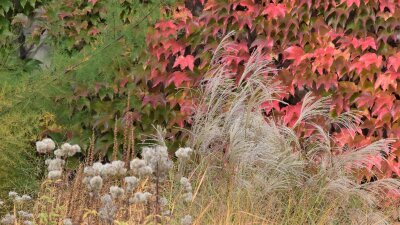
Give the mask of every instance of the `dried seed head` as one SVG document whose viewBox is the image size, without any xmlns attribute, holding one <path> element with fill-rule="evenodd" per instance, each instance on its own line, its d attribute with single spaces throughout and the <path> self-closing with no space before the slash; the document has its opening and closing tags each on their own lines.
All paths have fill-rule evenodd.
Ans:
<svg viewBox="0 0 400 225">
<path fill-rule="evenodd" d="M 179 148 L 175 153 L 176 157 L 180 160 L 185 161 L 189 159 L 191 154 L 194 151 L 191 148 L 187 147 L 183 148 Z"/>
<path fill-rule="evenodd" d="M 135 189 L 139 183 L 139 179 L 134 176 L 129 176 L 131 177 L 125 177 L 124 182 L 125 180 L 126 186 L 126 191 L 129 193 L 133 191 L 133 189 Z"/>
<path fill-rule="evenodd" d="M 48 178 L 53 180 L 56 179 L 60 178 L 62 174 L 62 171 L 60 170 L 52 170 L 54 171 L 50 171 L 48 174 Z"/>
<path fill-rule="evenodd" d="M 63 225 L 72 225 L 73 224 L 71 219 L 67 218 L 63 220 Z"/>
<path fill-rule="evenodd" d="M 23 211 L 18 211 L 18 214 L 21 218 L 26 219 L 31 219 L 33 218 L 33 214 L 31 213 L 30 213 Z"/>
<path fill-rule="evenodd" d="M 191 225 L 192 223 L 192 216 L 188 215 L 186 215 L 182 218 L 181 219 L 181 225 Z"/>
<path fill-rule="evenodd" d="M 151 167 L 147 165 L 145 160 L 143 160 L 136 158 L 137 159 L 133 159 L 130 163 L 130 167 L 132 171 L 135 175 L 137 175 L 141 177 L 150 175 L 154 172 L 153 171 Z"/>
<path fill-rule="evenodd" d="M 10 191 L 8 194 L 9 198 L 10 198 L 14 200 L 17 196 L 18 198 L 18 193 L 13 191 Z"/>
<path fill-rule="evenodd" d="M 144 147 L 142 150 L 142 154 L 143 158 L 146 162 L 147 165 L 150 166 L 153 171 L 157 173 L 157 175 L 161 177 L 165 176 L 172 167 L 173 164 L 171 160 L 169 159 L 168 154 L 167 147 L 157 145 L 159 146 L 151 147 Z"/>
<path fill-rule="evenodd" d="M 23 195 L 22 198 L 23 201 L 30 201 L 32 198 L 28 195 Z"/>
<path fill-rule="evenodd" d="M 135 193 L 133 197 L 129 199 L 129 203 L 134 204 L 139 203 L 143 203 L 148 201 L 148 199 L 152 194 L 148 192 L 143 192 L 145 193 L 140 192 L 136 192 L 138 193 Z"/>
<path fill-rule="evenodd" d="M 6 214 L 1 220 L 1 224 L 13 224 L 15 223 L 15 219 L 16 219 L 14 215 L 8 214 Z"/>
<path fill-rule="evenodd" d="M 117 186 L 111 186 L 110 189 L 110 193 L 113 199 L 117 199 L 122 198 L 122 197 L 124 194 L 124 190 L 121 188 Z"/>
<path fill-rule="evenodd" d="M 92 177 L 89 182 L 90 186 L 90 189 L 95 192 L 96 192 L 96 193 L 100 191 L 103 185 L 103 179 L 99 176 L 94 176 L 96 177 Z"/>
<path fill-rule="evenodd" d="M 127 170 L 125 167 L 125 162 L 118 160 L 116 161 L 114 161 L 110 164 L 116 168 L 116 175 L 120 176 L 124 176 L 126 174 Z"/>
<path fill-rule="evenodd" d="M 189 181 L 186 177 L 182 177 L 180 181 L 180 183 L 183 187 L 186 192 L 190 192 L 192 191 L 192 187 Z"/>
<path fill-rule="evenodd" d="M 37 152 L 42 154 L 51 153 L 55 148 L 55 144 L 53 140 L 49 138 L 46 138 L 41 141 L 36 142 L 36 148 Z"/>
</svg>

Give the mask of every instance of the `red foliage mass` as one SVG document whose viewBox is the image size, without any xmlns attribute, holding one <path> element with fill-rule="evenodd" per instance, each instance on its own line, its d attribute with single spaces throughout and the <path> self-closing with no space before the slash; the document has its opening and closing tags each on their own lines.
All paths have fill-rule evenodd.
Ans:
<svg viewBox="0 0 400 225">
<path fill-rule="evenodd" d="M 233 70 L 240 73 L 251 52 L 257 47 L 271 57 L 274 67 L 279 69 L 277 76 L 287 87 L 287 94 L 281 98 L 287 100 L 301 98 L 305 91 L 311 91 L 318 96 L 331 95 L 333 99 L 332 114 L 338 115 L 351 109 L 356 109 L 362 111 L 364 123 L 361 127 L 367 132 L 356 133 L 354 138 L 341 132 L 334 134 L 340 143 L 355 147 L 369 143 L 379 138 L 400 138 L 400 92 L 398 83 L 400 62 L 399 42 L 400 34 L 400 1 L 374 0 L 365 1 L 355 0 L 336 1 L 332 0 L 290 0 L 276 1 L 254 0 L 212 0 L 204 1 L 188 0 L 198 7 L 186 8 L 182 5 L 172 12 L 172 20 L 160 21 L 148 35 L 148 50 L 154 57 L 150 58 L 148 64 L 150 66 L 154 85 L 172 86 L 180 87 L 184 82 L 189 86 L 196 86 L 206 70 L 212 56 L 211 50 L 215 48 L 226 33 L 232 30 L 237 32 L 235 36 L 237 54 L 227 59 Z M 399 165 L 396 161 L 400 151 L 396 150 L 384 161 L 377 159 L 375 168 L 385 176 L 399 175 Z M 273 110 L 283 115 L 286 123 L 290 125 L 298 116 L 298 101 L 289 102 L 290 106 L 276 106 L 262 105 L 267 111 Z M 181 125 L 190 113 L 185 109 L 181 109 L 175 123 Z M 166 93 L 168 104 L 176 104 L 172 92 Z M 185 98 L 190 99 L 192 95 L 186 94 Z M 152 66 L 161 63 L 164 67 Z"/>
</svg>

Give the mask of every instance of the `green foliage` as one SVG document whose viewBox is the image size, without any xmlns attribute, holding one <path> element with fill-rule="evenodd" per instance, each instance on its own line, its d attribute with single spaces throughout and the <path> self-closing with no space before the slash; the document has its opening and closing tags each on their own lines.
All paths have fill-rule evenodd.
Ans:
<svg viewBox="0 0 400 225">
<path fill-rule="evenodd" d="M 40 20 L 39 33 L 45 29 L 49 32 L 49 38 L 46 42 L 52 47 L 51 68 L 44 70 L 40 69 L 36 61 L 19 59 L 17 51 L 19 46 L 10 39 L 6 41 L 0 58 L 1 86 L 1 98 L 7 101 L 1 101 L 0 114 L 2 140 L 0 157 L 1 167 L 0 176 L 8 181 L 1 184 L 0 193 L 5 193 L 16 186 L 21 193 L 34 190 L 37 186 L 36 179 L 42 177 L 43 168 L 37 166 L 39 158 L 35 155 L 34 141 L 50 135 L 57 143 L 68 140 L 72 143 L 82 143 L 83 152 L 88 149 L 89 139 L 94 131 L 96 139 L 95 152 L 105 156 L 113 143 L 113 130 L 116 117 L 118 120 L 118 138 L 122 141 L 126 119 L 124 115 L 129 111 L 133 111 L 135 131 L 139 140 L 153 131 L 153 124 L 166 124 L 168 110 L 160 106 L 155 110 L 147 104 L 141 104 L 148 91 L 147 83 L 143 69 L 146 31 L 162 14 L 159 9 L 174 2 L 168 1 L 143 3 L 139 1 L 109 1 L 99 1 L 94 4 L 83 1 L 51 1 L 42 6 L 46 11 L 47 20 Z M 69 11 L 78 15 L 59 20 L 59 13 Z M 89 27 L 78 32 L 70 23 L 77 24 L 87 23 Z M 79 15 L 85 10 L 91 9 L 91 13 Z M 95 28 L 99 30 L 96 34 L 90 33 Z M 13 38 L 17 36 L 18 31 L 14 30 Z"/>
</svg>

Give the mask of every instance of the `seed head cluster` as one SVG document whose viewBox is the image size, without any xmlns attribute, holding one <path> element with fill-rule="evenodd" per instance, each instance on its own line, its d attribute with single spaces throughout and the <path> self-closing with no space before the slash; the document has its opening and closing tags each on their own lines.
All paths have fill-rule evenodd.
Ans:
<svg viewBox="0 0 400 225">
<path fill-rule="evenodd" d="M 144 160 L 146 161 L 147 165 L 151 167 L 152 171 L 157 173 L 156 175 L 160 177 L 164 177 L 169 171 L 172 167 L 173 164 L 171 160 L 169 159 L 168 154 L 167 147 L 158 145 L 154 147 L 146 147 L 142 149 L 142 155 Z"/>
<path fill-rule="evenodd" d="M 130 163 L 130 167 L 133 173 L 134 174 L 140 177 L 148 176 L 152 174 L 153 173 L 153 169 L 149 166 L 147 164 L 145 160 L 140 159 L 136 158 L 137 159 L 133 159 Z"/>
<path fill-rule="evenodd" d="M 175 153 L 176 156 L 179 160 L 184 161 L 188 160 L 193 151 L 190 147 L 186 147 L 184 148 L 179 148 Z"/>
<path fill-rule="evenodd" d="M 192 187 L 189 181 L 186 177 L 182 177 L 180 181 L 181 186 L 182 184 L 183 190 L 184 192 L 182 196 L 184 201 L 187 202 L 191 202 L 193 197 L 192 192 Z"/>
<path fill-rule="evenodd" d="M 101 200 L 102 204 L 102 206 L 99 211 L 99 216 L 100 218 L 104 223 L 111 224 L 114 222 L 114 218 L 116 213 L 117 213 L 117 208 L 113 203 L 112 198 L 109 194 L 105 194 L 107 195 L 102 196 Z"/>
<path fill-rule="evenodd" d="M 46 154 L 50 153 L 54 150 L 56 146 L 54 141 L 53 140 L 49 138 L 46 138 L 41 141 L 36 142 L 36 149 L 38 153 L 42 154 Z"/>
</svg>

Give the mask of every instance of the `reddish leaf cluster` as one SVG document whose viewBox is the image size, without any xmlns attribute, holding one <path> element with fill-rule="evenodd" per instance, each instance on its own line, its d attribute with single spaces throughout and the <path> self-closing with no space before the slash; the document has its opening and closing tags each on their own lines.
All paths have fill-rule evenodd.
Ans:
<svg viewBox="0 0 400 225">
<path fill-rule="evenodd" d="M 400 33 L 400 1 L 374 0 L 363 1 L 355 0 L 318 0 L 314 1 L 306 0 L 261 1 L 257 0 L 210 0 L 206 1 L 186 0 L 197 6 L 189 9 L 181 5 L 171 12 L 171 19 L 160 21 L 148 35 L 148 51 L 153 55 L 147 63 L 151 69 L 150 78 L 154 86 L 169 87 L 165 94 L 168 104 L 180 105 L 179 118 L 184 119 L 190 115 L 185 104 L 190 100 L 189 88 L 182 90 L 184 97 L 179 100 L 174 98 L 175 92 L 174 87 L 195 86 L 207 68 L 212 55 L 210 50 L 215 48 L 226 33 L 232 30 L 238 31 L 234 37 L 236 54 L 225 59 L 235 72 L 240 73 L 251 52 L 258 48 L 271 57 L 274 67 L 280 69 L 276 76 L 287 86 L 287 95 L 281 97 L 291 105 L 263 105 L 267 113 L 272 110 L 283 116 L 285 121 L 290 125 L 298 118 L 299 101 L 307 90 L 318 96 L 331 95 L 333 100 L 331 109 L 332 115 L 338 115 L 351 109 L 361 110 L 363 117 L 363 123 L 360 131 L 351 136 L 346 129 L 334 130 L 333 136 L 337 139 L 339 144 L 355 147 L 369 143 L 379 138 L 400 138 L 400 92 L 398 84 L 400 61 L 399 43 Z M 395 175 L 400 176 L 400 170 L 397 161 L 400 151 L 392 151 L 384 162 L 379 157 L 372 168 L 385 177 Z M 184 124 L 177 119 L 175 123 Z"/>
</svg>

